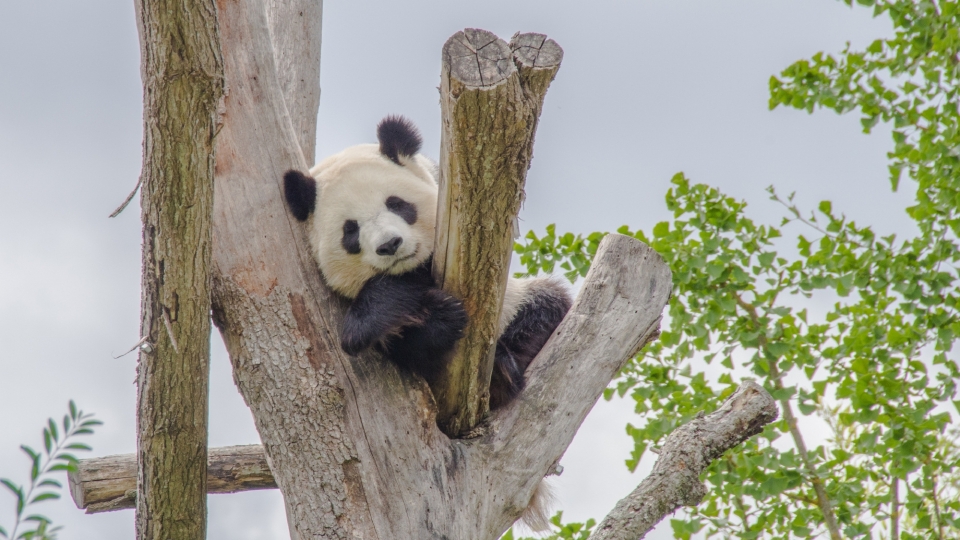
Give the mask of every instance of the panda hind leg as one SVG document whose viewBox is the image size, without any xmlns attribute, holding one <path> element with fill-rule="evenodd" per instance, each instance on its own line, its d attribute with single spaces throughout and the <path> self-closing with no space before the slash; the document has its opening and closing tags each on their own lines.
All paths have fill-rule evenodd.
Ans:
<svg viewBox="0 0 960 540">
<path fill-rule="evenodd" d="M 572 302 L 566 286 L 556 278 L 545 277 L 514 280 L 507 285 L 520 299 L 514 315 L 498 340 L 490 391 L 490 409 L 497 409 L 516 397 L 525 387 L 525 371 L 568 312 Z"/>
</svg>

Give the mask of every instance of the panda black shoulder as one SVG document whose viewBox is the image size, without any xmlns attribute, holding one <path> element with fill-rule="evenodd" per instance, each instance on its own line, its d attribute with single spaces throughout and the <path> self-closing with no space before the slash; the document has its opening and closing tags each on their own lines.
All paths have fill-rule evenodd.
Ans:
<svg viewBox="0 0 960 540">
<path fill-rule="evenodd" d="M 411 158 L 419 152 L 422 145 L 422 138 L 416 127 L 407 118 L 400 116 L 388 116 L 379 123 L 377 130 L 377 135 L 380 146 L 380 152 L 396 164 L 401 165 L 400 157 Z"/>
</svg>

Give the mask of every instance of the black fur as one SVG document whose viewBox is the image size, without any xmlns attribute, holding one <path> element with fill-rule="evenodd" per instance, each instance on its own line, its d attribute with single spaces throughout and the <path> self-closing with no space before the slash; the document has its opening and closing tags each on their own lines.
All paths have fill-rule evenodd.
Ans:
<svg viewBox="0 0 960 540">
<path fill-rule="evenodd" d="M 341 241 L 341 245 L 348 254 L 359 254 L 361 251 L 361 247 L 359 237 L 359 226 L 356 220 L 346 220 L 342 228 L 343 234 Z"/>
<path fill-rule="evenodd" d="M 379 123 L 377 130 L 377 135 L 380 146 L 380 152 L 400 166 L 400 156 L 411 157 L 418 153 L 422 144 L 422 138 L 417 128 L 408 120 L 401 116 L 388 116 Z"/>
<path fill-rule="evenodd" d="M 305 221 L 315 209 L 317 192 L 315 179 L 296 170 L 288 170 L 284 175 L 284 192 L 287 203 L 293 215 L 300 221 Z"/>
<path fill-rule="evenodd" d="M 400 275 L 377 275 L 365 284 L 346 312 L 341 333 L 341 346 L 346 353 L 354 355 L 374 345 L 400 367 L 418 374 L 431 383 L 443 371 L 456 343 L 462 336 L 467 323 L 467 316 L 462 304 L 459 300 L 436 287 L 430 272 L 432 262 L 428 260 L 414 271 Z"/>
<path fill-rule="evenodd" d="M 412 225 L 416 223 L 418 214 L 416 205 L 412 204 L 401 198 L 396 196 L 389 196 L 385 202 L 387 209 L 391 212 L 401 217 L 407 224 Z"/>
<path fill-rule="evenodd" d="M 347 354 L 355 355 L 371 347 L 376 347 L 401 368 L 416 373 L 432 384 L 444 371 L 451 357 L 456 343 L 462 336 L 467 323 L 467 316 L 461 301 L 436 287 L 430 272 L 433 260 L 428 260 L 414 271 L 400 275 L 377 275 L 365 284 L 346 312 L 341 333 L 341 346 Z M 569 310 L 571 303 L 565 291 L 546 285 L 532 293 L 528 301 L 521 307 L 497 343 L 494 368 L 490 389 L 490 409 L 496 409 L 510 402 L 524 389 L 525 381 L 524 372 Z"/>
<path fill-rule="evenodd" d="M 551 285 L 546 285 L 541 289 L 535 291 L 521 307 L 498 341 L 495 354 L 495 362 L 490 389 L 490 408 L 495 409 L 504 405 L 514 398 L 523 390 L 525 383 L 524 374 L 530 364 L 565 316 L 571 305 L 568 295 L 562 290 Z"/>
</svg>

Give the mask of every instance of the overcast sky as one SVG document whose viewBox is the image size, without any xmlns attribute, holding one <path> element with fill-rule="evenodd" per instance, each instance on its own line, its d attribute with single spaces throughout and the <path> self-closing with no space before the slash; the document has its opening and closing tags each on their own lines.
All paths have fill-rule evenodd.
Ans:
<svg viewBox="0 0 960 540">
<path fill-rule="evenodd" d="M 912 193 L 890 193 L 884 157 L 891 145 L 887 130 L 862 136 L 857 118 L 767 109 L 768 78 L 794 61 L 820 51 L 839 52 L 848 40 L 860 47 L 891 32 L 887 23 L 835 0 L 484 1 L 479 2 L 328 0 L 325 5 L 317 156 L 322 157 L 352 144 L 375 141 L 375 124 L 386 114 L 405 114 L 421 127 L 425 154 L 438 158 L 440 116 L 437 92 L 441 46 L 450 35 L 466 26 L 489 29 L 507 40 L 516 31 L 545 32 L 565 49 L 564 63 L 546 98 L 528 181 L 522 228 L 540 231 L 551 222 L 563 231 L 612 230 L 623 224 L 646 229 L 669 217 L 662 200 L 671 176 L 678 171 L 749 202 L 748 213 L 757 220 L 778 223 L 784 211 L 768 200 L 764 188 L 772 183 L 784 194 L 795 190 L 801 207 L 812 208 L 820 199 L 833 199 L 835 208 L 883 233 L 912 231 L 903 209 Z M 115 220 L 106 218 L 136 184 L 141 164 L 141 90 L 138 47 L 132 1 L 3 0 L 0 4 L 0 475 L 25 482 L 28 462 L 17 448 L 23 443 L 41 447 L 40 429 L 47 416 L 61 417 L 70 398 L 106 422 L 90 440 L 96 456 L 135 451 L 135 355 L 113 359 L 139 340 L 140 214 L 136 203 Z M 562 462 L 566 470 L 557 483 L 566 518 L 601 517 L 643 477 L 629 474 L 623 464 L 633 446 L 622 427 L 632 417 L 630 402 L 601 403 L 588 418 Z M 278 491 L 210 497 L 209 539 L 280 539 L 288 536 Z M 210 445 L 217 446 L 259 442 L 250 414 L 236 390 L 219 336 L 215 334 L 211 374 Z M 85 516 L 69 500 L 44 503 L 43 511 L 65 526 L 62 539 L 133 539 L 133 511 Z M 0 525 L 11 524 L 12 497 L 0 492 Z M 666 526 L 657 538 L 671 537 Z"/>
</svg>

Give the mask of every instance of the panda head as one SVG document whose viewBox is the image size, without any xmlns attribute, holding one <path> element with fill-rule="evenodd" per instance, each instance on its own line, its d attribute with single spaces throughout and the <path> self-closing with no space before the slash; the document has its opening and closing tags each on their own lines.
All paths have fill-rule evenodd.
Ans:
<svg viewBox="0 0 960 540">
<path fill-rule="evenodd" d="M 314 255 L 329 286 L 349 299 L 355 297 L 366 281 L 378 274 L 401 274 L 415 269 L 431 256 L 434 245 L 437 198 L 437 185 L 432 162 L 418 154 L 421 144 L 420 134 L 409 121 L 401 117 L 387 117 L 377 126 L 379 145 L 369 144 L 351 147 L 322 161 L 310 170 L 310 177 L 294 170 L 284 174 L 285 197 L 292 214 L 306 225 Z"/>
</svg>

